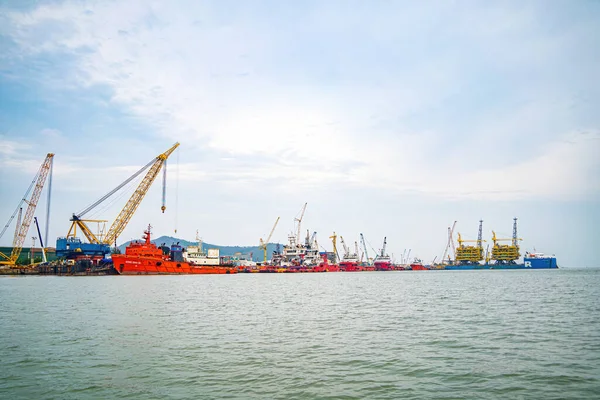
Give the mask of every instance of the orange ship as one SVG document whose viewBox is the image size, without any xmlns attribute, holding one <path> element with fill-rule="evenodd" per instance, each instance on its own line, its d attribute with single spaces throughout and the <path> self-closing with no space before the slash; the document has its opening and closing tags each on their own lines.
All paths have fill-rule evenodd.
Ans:
<svg viewBox="0 0 600 400">
<path fill-rule="evenodd" d="M 126 248 L 125 254 L 113 254 L 112 257 L 114 268 L 119 274 L 126 275 L 150 275 L 173 274 L 232 274 L 237 273 L 237 269 L 232 266 L 219 266 L 197 265 L 184 261 L 181 246 L 173 244 L 171 248 L 165 247 L 160 248 L 151 242 L 150 225 L 143 235 L 144 242 L 138 241 L 131 242 Z"/>
</svg>

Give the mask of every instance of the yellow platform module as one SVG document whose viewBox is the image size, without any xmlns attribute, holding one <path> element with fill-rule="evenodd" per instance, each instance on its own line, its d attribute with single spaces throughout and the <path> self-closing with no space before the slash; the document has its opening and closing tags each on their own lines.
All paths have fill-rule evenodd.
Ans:
<svg viewBox="0 0 600 400">
<path fill-rule="evenodd" d="M 502 239 L 497 237 L 495 232 L 492 231 L 493 235 L 492 237 L 493 245 L 491 257 L 491 260 L 496 261 L 496 263 L 504 264 L 515 263 L 519 259 L 520 255 L 520 251 L 518 241 L 523 240 L 517 237 L 517 218 L 514 218 L 513 229 L 513 237 L 511 238 Z M 511 245 L 505 244 L 500 244 L 501 241 L 511 241 Z"/>
<path fill-rule="evenodd" d="M 482 220 L 480 220 L 478 236 L 478 240 L 464 240 L 459 232 L 458 235 L 458 246 L 456 249 L 455 261 L 457 264 L 474 263 L 478 263 L 484 259 L 484 255 L 482 243 L 483 243 L 482 236 Z M 476 245 L 464 245 L 468 242 L 476 242 Z"/>
</svg>

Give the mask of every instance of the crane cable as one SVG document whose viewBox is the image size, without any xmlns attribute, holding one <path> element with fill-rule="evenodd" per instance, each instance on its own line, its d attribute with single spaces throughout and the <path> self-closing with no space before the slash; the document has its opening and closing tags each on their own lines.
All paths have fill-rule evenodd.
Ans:
<svg viewBox="0 0 600 400">
<path fill-rule="evenodd" d="M 94 208 L 112 195 L 130 182 L 155 163 L 156 159 L 155 158 L 135 173 L 119 185 L 101 198 L 83 210 L 78 213 L 77 216 L 79 218 L 83 217 L 85 214 Z"/>
<path fill-rule="evenodd" d="M 125 185 L 121 186 L 121 191 L 117 195 L 113 197 L 105 203 L 103 202 L 101 206 L 92 210 L 88 218 L 94 219 L 95 218 L 102 214 L 113 206 L 123 198 L 131 194 L 133 188 L 138 186 L 142 179 L 141 176 L 139 179 L 130 181 Z"/>
<path fill-rule="evenodd" d="M 174 231 L 175 235 L 177 233 L 178 217 L 178 202 L 179 180 L 179 163 L 180 151 L 178 147 L 176 151 L 177 152 L 176 159 L 176 178 L 175 199 L 175 212 L 174 219 L 175 219 L 174 223 L 175 227 L 174 226 Z"/>
<path fill-rule="evenodd" d="M 26 199 L 31 191 L 41 172 L 41 169 L 35 176 L 25 194 L 17 206 L 17 207 L 12 215 L 0 233 L 0 238 L 1 238 L 18 212 L 24 202 L 26 202 Z M 20 227 L 19 227 L 16 228 L 17 232 Z"/>
</svg>

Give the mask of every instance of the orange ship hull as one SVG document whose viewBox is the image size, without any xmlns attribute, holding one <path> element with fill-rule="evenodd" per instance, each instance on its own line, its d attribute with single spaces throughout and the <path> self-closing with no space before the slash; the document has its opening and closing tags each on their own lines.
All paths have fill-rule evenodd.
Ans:
<svg viewBox="0 0 600 400">
<path fill-rule="evenodd" d="M 125 275 L 151 275 L 174 274 L 233 274 L 237 273 L 237 269 L 232 267 L 210 266 L 202 266 L 192 265 L 186 262 L 178 262 L 158 259 L 150 257 L 140 257 L 114 254 L 112 257 L 115 270 L 120 274 Z"/>
</svg>

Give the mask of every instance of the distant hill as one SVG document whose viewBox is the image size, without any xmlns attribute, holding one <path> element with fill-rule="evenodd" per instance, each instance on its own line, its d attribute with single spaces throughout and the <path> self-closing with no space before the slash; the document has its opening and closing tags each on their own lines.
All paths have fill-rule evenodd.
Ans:
<svg viewBox="0 0 600 400">
<path fill-rule="evenodd" d="M 203 242 L 203 248 L 205 251 L 209 249 L 215 248 L 219 249 L 221 256 L 234 256 L 237 252 L 248 256 L 252 253 L 252 260 L 257 261 L 262 261 L 263 257 L 263 251 L 256 246 L 223 246 L 211 244 Z M 198 245 L 196 241 L 190 241 L 170 236 L 162 236 L 152 240 L 152 243 L 160 246 L 164 244 L 168 246 L 174 243 L 179 243 L 182 247 L 194 246 Z M 267 246 L 267 256 L 270 260 L 273 251 L 275 251 L 277 244 L 269 243 Z M 126 247 L 132 241 L 128 241 L 117 247 L 124 253 Z M 284 249 L 283 248 L 282 244 L 280 250 Z"/>
</svg>

